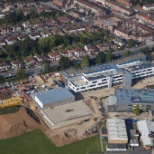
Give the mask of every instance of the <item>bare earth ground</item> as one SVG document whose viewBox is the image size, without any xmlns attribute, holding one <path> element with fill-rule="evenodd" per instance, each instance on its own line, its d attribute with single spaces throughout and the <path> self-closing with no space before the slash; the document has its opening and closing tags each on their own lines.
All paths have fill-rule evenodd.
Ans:
<svg viewBox="0 0 154 154">
<path fill-rule="evenodd" d="M 17 113 L 8 114 L 2 115 L 0 115 L 0 139 L 4 139 L 13 137 L 18 136 L 23 134 L 34 130 L 38 128 L 41 128 L 41 125 L 38 123 L 32 118 L 27 114 L 26 109 L 22 107 Z"/>
</svg>

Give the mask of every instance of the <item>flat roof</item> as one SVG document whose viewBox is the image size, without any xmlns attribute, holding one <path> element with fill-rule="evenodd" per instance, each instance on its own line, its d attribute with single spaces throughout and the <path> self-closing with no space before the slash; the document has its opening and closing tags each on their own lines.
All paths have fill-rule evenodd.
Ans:
<svg viewBox="0 0 154 154">
<path fill-rule="evenodd" d="M 154 89 L 129 89 L 119 88 L 115 90 L 115 92 L 117 99 L 117 103 L 119 104 L 123 104 L 138 103 L 154 103 Z"/>
<path fill-rule="evenodd" d="M 79 118 L 83 118 L 87 116 L 89 116 L 94 113 L 93 112 L 81 99 L 81 101 L 77 101 L 72 103 L 68 103 L 60 106 L 54 107 L 54 109 L 49 108 L 47 109 L 42 110 L 45 115 L 50 119 L 53 124 L 56 124 Z"/>
<path fill-rule="evenodd" d="M 154 64 L 150 62 L 146 62 L 138 65 L 131 66 L 127 69 L 131 71 L 135 71 L 145 69 L 147 68 L 154 67 Z"/>
<path fill-rule="evenodd" d="M 140 120 L 142 121 L 137 121 L 138 128 L 141 134 L 141 139 L 143 143 L 145 146 L 152 145 L 153 145 L 153 141 L 150 137 L 149 139 L 149 134 L 154 131 L 154 122 L 146 120 Z"/>
<path fill-rule="evenodd" d="M 126 149 L 126 144 L 107 144 L 107 148 L 112 149 Z"/>
<path fill-rule="evenodd" d="M 125 121 L 122 119 L 107 119 L 106 126 L 107 124 L 108 139 L 111 140 L 118 140 L 116 141 L 121 140 L 128 140 L 126 129 Z"/>
<path fill-rule="evenodd" d="M 70 91 L 65 88 L 58 88 L 56 89 L 52 89 L 50 90 L 37 93 L 35 93 L 31 95 L 34 100 L 35 98 L 35 97 L 39 99 L 42 103 L 43 104 L 47 104 L 56 102 L 60 100 L 65 100 L 70 98 L 74 98 L 75 97 Z"/>
<path fill-rule="evenodd" d="M 85 68 L 79 69 L 75 69 L 73 68 L 63 71 L 62 74 L 67 77 L 72 77 L 76 76 L 81 75 L 84 73 L 85 76 L 92 75 L 90 74 L 96 73 L 100 73 L 98 72 L 103 73 L 104 71 L 104 73 L 108 71 L 114 70 L 119 71 L 120 71 L 122 70 L 115 65 L 111 63 L 107 63 L 105 64 L 97 65 Z"/>
</svg>

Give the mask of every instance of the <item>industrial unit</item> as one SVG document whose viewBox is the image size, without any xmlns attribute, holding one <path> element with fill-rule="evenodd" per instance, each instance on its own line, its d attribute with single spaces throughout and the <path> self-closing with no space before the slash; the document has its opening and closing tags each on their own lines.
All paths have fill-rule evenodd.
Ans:
<svg viewBox="0 0 154 154">
<path fill-rule="evenodd" d="M 56 89 L 52 89 L 50 90 L 37 93 L 31 94 L 31 96 L 34 100 L 39 106 L 40 107 L 43 109 L 44 108 L 50 108 L 48 107 L 52 108 L 56 106 L 62 105 L 63 104 L 70 103 L 75 101 L 75 96 L 68 90 L 64 88 L 60 88 Z"/>
<path fill-rule="evenodd" d="M 143 144 L 143 146 L 148 147 L 152 147 L 154 144 L 154 122 L 152 121 L 144 120 L 140 120 L 142 121 L 138 121 L 137 124 L 138 129 L 141 134 L 141 138 L 140 138 Z"/>
<path fill-rule="evenodd" d="M 106 147 L 106 151 L 109 152 L 123 152 L 127 151 L 126 145 L 124 144 L 107 144 Z"/>
<path fill-rule="evenodd" d="M 149 62 L 145 62 L 145 55 L 141 57 L 132 59 L 126 59 L 124 62 L 123 60 L 111 63 L 99 65 L 100 66 L 94 66 L 89 68 L 85 68 L 80 70 L 69 70 L 61 72 L 62 79 L 65 83 L 67 87 L 75 92 L 80 92 L 88 90 L 90 90 L 98 88 L 108 88 L 112 87 L 116 85 L 123 84 L 123 87 L 127 88 L 131 87 L 132 83 L 133 80 L 154 75 L 154 64 Z"/>
<path fill-rule="evenodd" d="M 132 109 L 138 108 L 142 110 L 143 111 L 150 111 L 148 110 L 154 111 L 154 89 L 131 89 L 119 88 L 115 90 L 115 94 L 113 94 L 109 96 L 109 100 L 107 108 L 108 112 L 131 112 L 134 110 Z"/>
<path fill-rule="evenodd" d="M 127 134 L 126 129 L 125 121 L 121 119 L 107 119 L 106 124 L 108 136 L 108 143 L 113 144 L 124 144 L 128 143 L 128 138 Z"/>
</svg>

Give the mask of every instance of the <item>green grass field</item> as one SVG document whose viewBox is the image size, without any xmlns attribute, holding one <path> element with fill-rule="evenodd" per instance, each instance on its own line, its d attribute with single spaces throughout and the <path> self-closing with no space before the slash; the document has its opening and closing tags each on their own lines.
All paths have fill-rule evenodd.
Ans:
<svg viewBox="0 0 154 154">
<path fill-rule="evenodd" d="M 90 152 L 99 152 L 100 150 L 100 146 L 99 137 L 97 136 L 77 142 L 71 144 L 63 147 L 58 148 L 52 143 L 50 141 L 40 130 L 35 130 L 35 131 L 21 136 L 16 138 L 9 139 L 3 140 L 0 141 L 0 154 L 87 154 Z"/>
<path fill-rule="evenodd" d="M 0 109 L 0 115 L 7 114 L 14 113 L 19 111 L 20 106 L 12 106 L 8 107 Z"/>
</svg>

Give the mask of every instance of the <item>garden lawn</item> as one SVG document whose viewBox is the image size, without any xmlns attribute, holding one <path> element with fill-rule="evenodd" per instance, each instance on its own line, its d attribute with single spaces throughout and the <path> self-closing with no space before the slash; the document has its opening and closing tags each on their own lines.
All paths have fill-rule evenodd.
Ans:
<svg viewBox="0 0 154 154">
<path fill-rule="evenodd" d="M 92 137 L 78 142 L 73 143 L 69 145 L 62 147 L 59 148 L 54 145 L 44 134 L 41 130 L 35 130 L 34 132 L 28 133 L 19 137 L 14 138 L 10 139 L 2 140 L 0 142 L 0 154 L 87 154 L 90 152 L 100 152 L 100 145 L 99 136 Z"/>
</svg>

